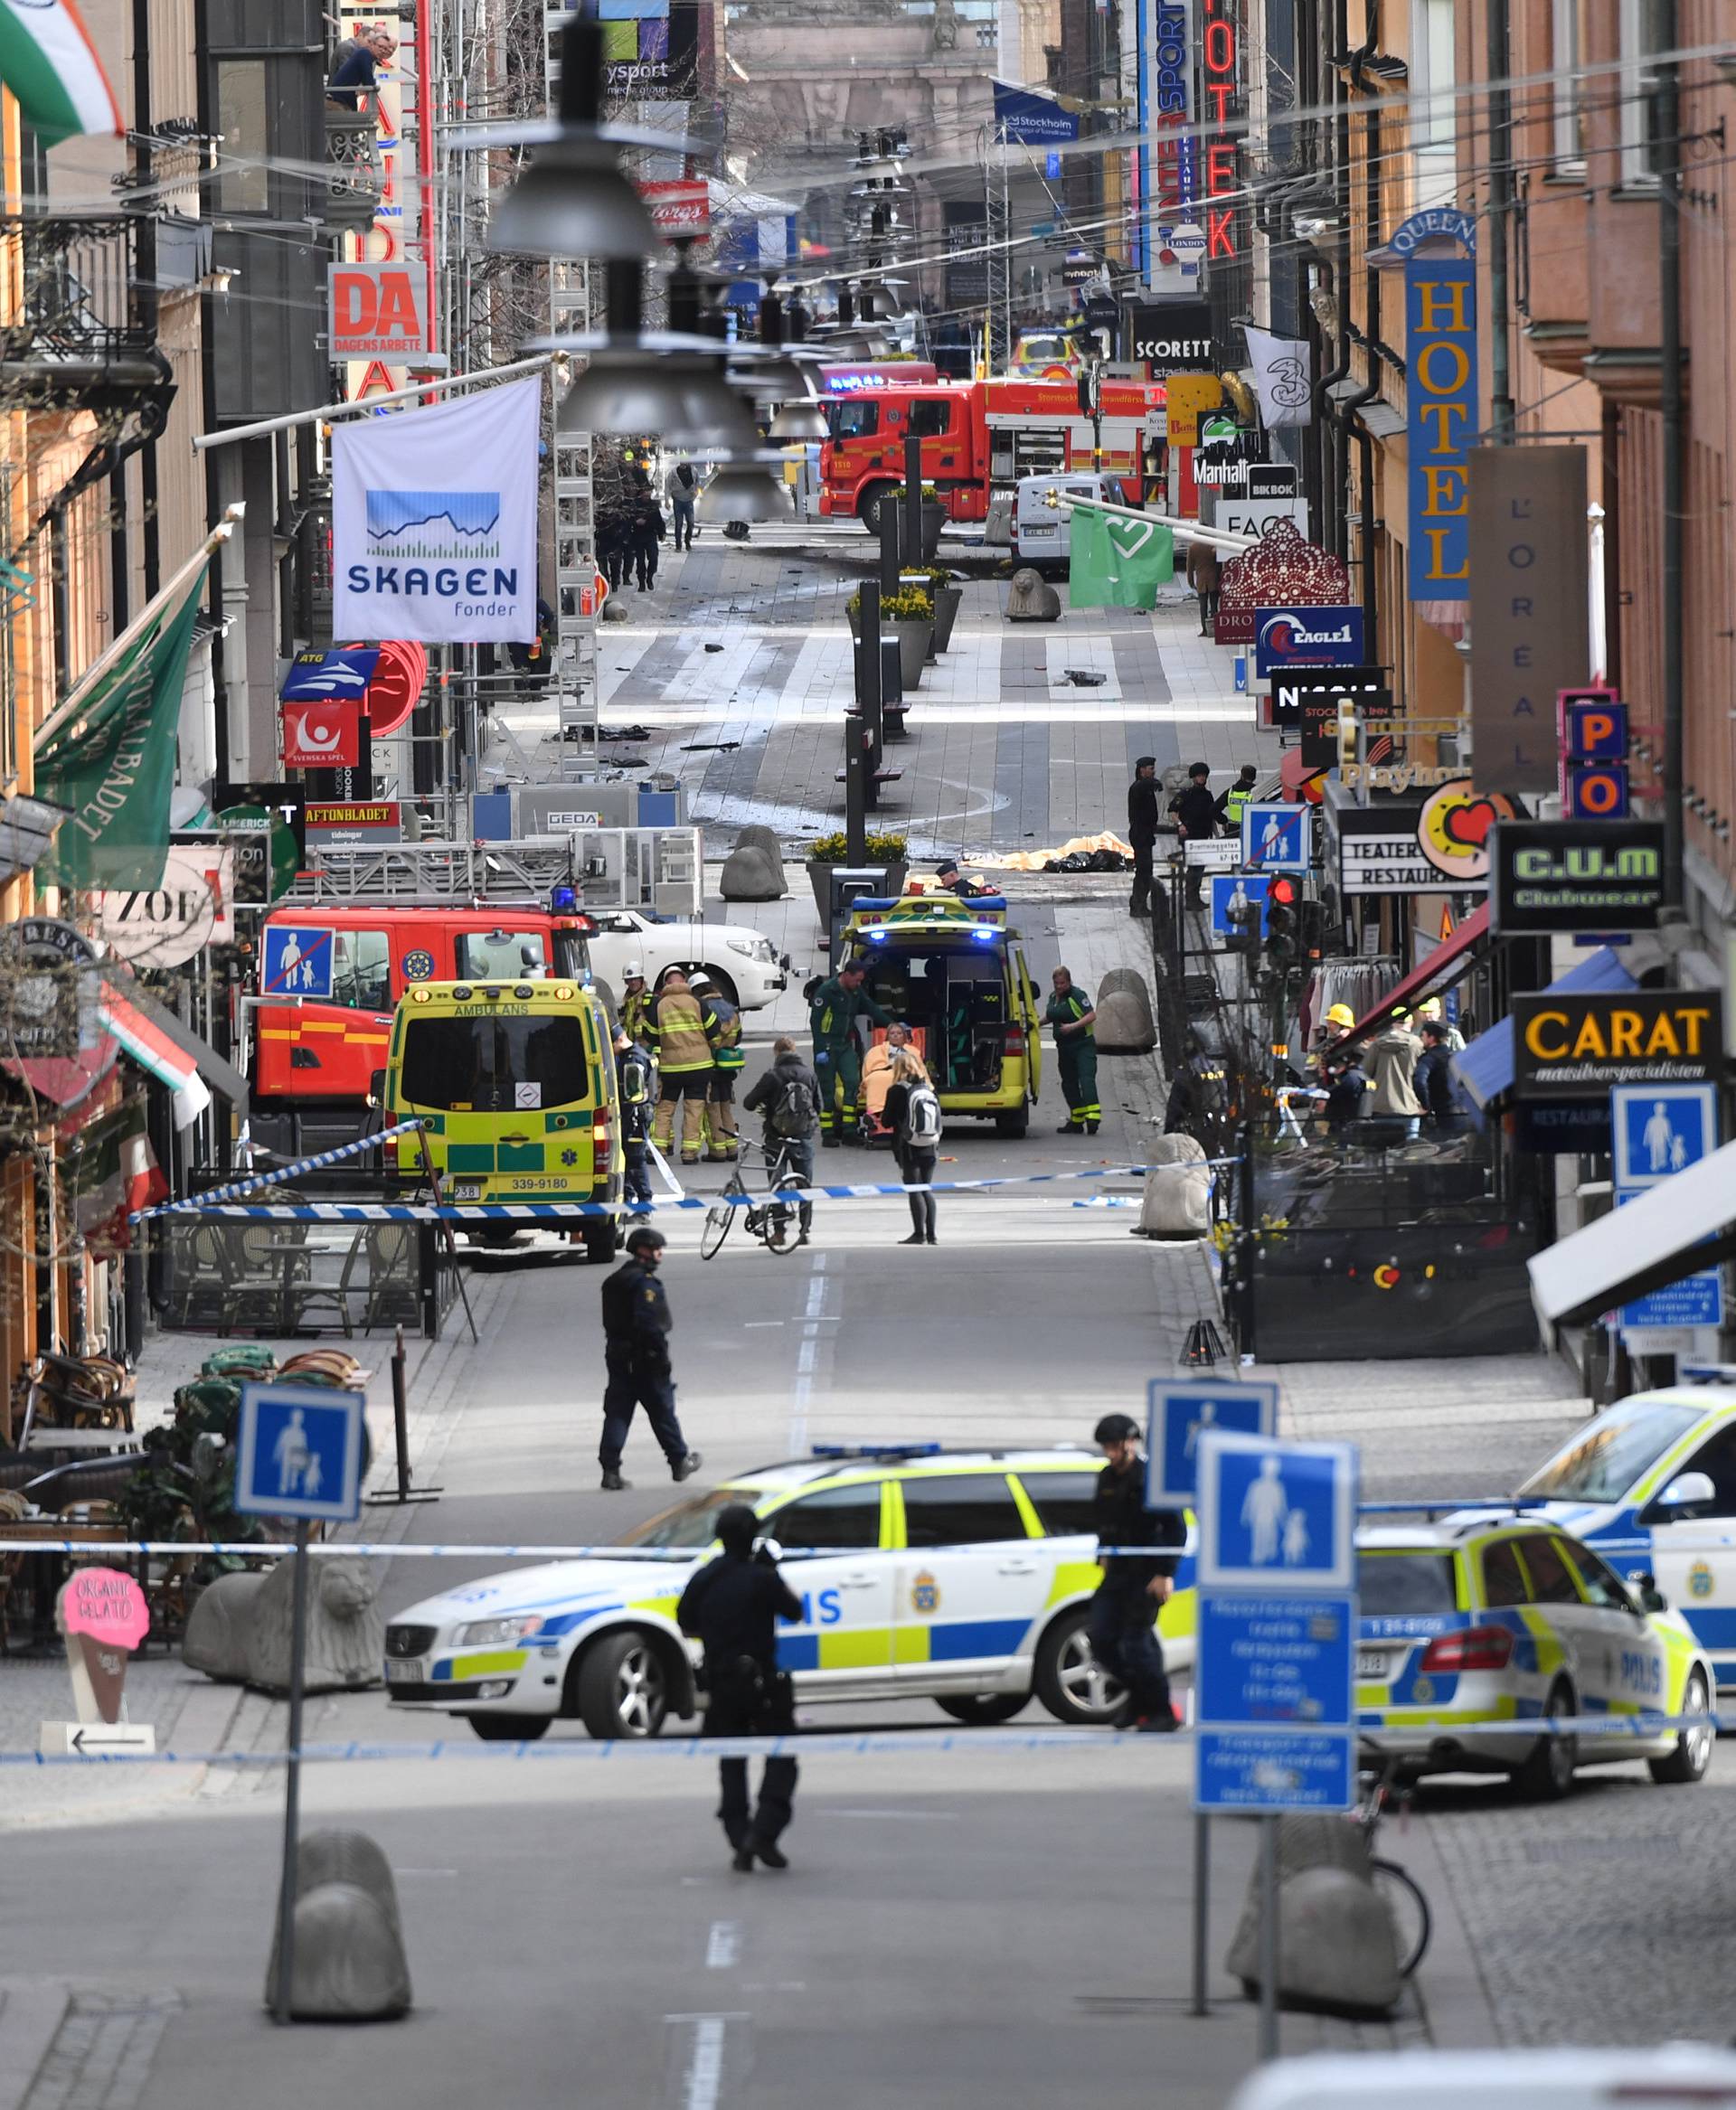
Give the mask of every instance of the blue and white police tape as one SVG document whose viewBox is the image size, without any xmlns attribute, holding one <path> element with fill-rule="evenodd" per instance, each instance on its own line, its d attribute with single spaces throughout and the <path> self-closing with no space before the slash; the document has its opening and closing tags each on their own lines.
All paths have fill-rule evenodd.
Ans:
<svg viewBox="0 0 1736 2110">
<path fill-rule="evenodd" d="M 1103 1728 L 895 1729 L 879 1732 L 823 1731 L 721 1738 L 702 1736 L 623 1740 L 561 1739 L 552 1742 L 484 1743 L 471 1738 L 398 1743 L 354 1741 L 302 1746 L 297 1755 L 304 1763 L 386 1762 L 559 1763 L 596 1759 L 691 1760 L 763 1755 L 884 1757 L 1054 1749 L 1111 1751 L 1137 1743 L 1143 1757 L 1153 1747 L 1138 1731 L 1115 1729 Z M 1644 1745 L 1684 1730 L 1736 1730 L 1736 1717 L 1659 1715 L 1580 1715 L 1467 1723 L 1445 1715 L 1406 1726 L 1434 1726 L 1483 1738 L 1591 1737 L 1607 1741 L 1619 1737 Z M 0 1749 L 0 1766 L 128 1766 L 132 1765 L 266 1768 L 285 1765 L 292 1754 L 288 1750 L 42 1753 Z M 1326 1738 L 1380 1734 L 1377 1719 L 1349 1729 L 1279 1722 L 1274 1729 Z M 1185 1743 L 1194 1732 L 1194 1725 L 1177 1729 L 1177 1740 Z"/>
<path fill-rule="evenodd" d="M 392 1559 L 400 1557 L 553 1560 L 592 1559 L 655 1564 L 693 1565 L 706 1549 L 679 1550 L 618 1544 L 571 1545 L 378 1542 L 332 1540 L 311 1542 L 306 1550 L 311 1556 Z M 61 1540 L 31 1540 L 24 1550 L 32 1553 L 138 1555 L 152 1557 L 229 1556 L 278 1559 L 296 1552 L 294 1541 L 164 1541 L 69 1538 Z M 1178 1549 L 1101 1548 L 1104 1556 L 1146 1559 L 1169 1556 Z M 799 1566 L 804 1559 L 835 1558 L 831 1553 L 794 1551 L 781 1555 L 784 1564 Z"/>
<path fill-rule="evenodd" d="M 197 1197 L 156 1205 L 127 1214 L 129 1224 L 165 1216 L 203 1213 L 212 1202 L 227 1202 L 289 1181 L 306 1172 L 328 1167 L 375 1148 L 392 1137 L 420 1132 L 425 1124 L 418 1117 L 346 1144 L 288 1163 L 277 1169 L 206 1191 Z"/>
<path fill-rule="evenodd" d="M 948 1194 L 1091 1180 L 1141 1178 L 1160 1167 L 1125 1164 L 1075 1171 L 906 1184 L 900 1182 L 859 1182 L 676 1196 L 646 1203 L 556 1201 L 430 1203 L 321 1202 L 238 1205 L 230 1199 L 234 1190 L 220 1189 L 196 1198 L 140 1212 L 143 1218 L 175 1214 L 229 1219 L 345 1223 L 444 1220 L 466 1224 L 486 1220 L 556 1221 L 668 1211 L 709 1211 L 713 1209 L 898 1197 L 921 1192 Z"/>
</svg>

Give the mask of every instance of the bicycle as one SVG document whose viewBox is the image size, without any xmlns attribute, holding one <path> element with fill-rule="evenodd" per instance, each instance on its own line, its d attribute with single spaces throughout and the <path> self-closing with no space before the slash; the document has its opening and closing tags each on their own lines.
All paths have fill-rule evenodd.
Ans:
<svg viewBox="0 0 1736 2110">
<path fill-rule="evenodd" d="M 735 1163 L 719 1201 L 707 1212 L 700 1241 L 701 1258 L 709 1260 L 721 1249 L 737 1216 L 745 1219 L 747 1230 L 774 1254 L 787 1254 L 797 1249 L 800 1242 L 800 1204 L 777 1199 L 778 1192 L 789 1190 L 803 1183 L 785 1148 L 779 1148 L 775 1154 L 762 1150 L 760 1154 L 768 1159 L 769 1199 L 756 1202 L 742 1175 L 741 1161 Z M 744 1143 L 740 1147 L 744 1154 L 757 1146 Z"/>
<path fill-rule="evenodd" d="M 1373 1845 L 1389 1803 L 1397 1802 L 1402 1822 L 1408 1812 L 1411 1791 L 1394 1787 L 1395 1761 L 1364 1741 L 1363 1747 L 1382 1759 L 1378 1768 L 1358 1769 L 1359 1799 L 1349 1818 L 1361 1832 L 1369 1852 L 1368 1864 L 1371 1883 L 1384 1902 L 1392 1923 L 1401 1976 L 1408 1977 L 1415 1972 L 1428 1948 L 1432 1930 L 1431 1912 L 1423 1891 L 1402 1867 L 1373 1852 Z"/>
</svg>

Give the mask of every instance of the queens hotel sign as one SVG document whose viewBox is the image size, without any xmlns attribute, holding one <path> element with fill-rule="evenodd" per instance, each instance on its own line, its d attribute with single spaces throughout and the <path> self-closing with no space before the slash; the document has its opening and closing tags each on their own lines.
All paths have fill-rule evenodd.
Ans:
<svg viewBox="0 0 1736 2110">
<path fill-rule="evenodd" d="M 1467 455 L 1477 431 L 1477 346 L 1476 318 L 1475 222 L 1457 211 L 1437 209 L 1414 215 L 1397 231 L 1387 248 L 1403 261 L 1408 362 L 1409 595 L 1413 601 L 1465 602 L 1469 593 L 1470 514 Z M 1463 255 L 1447 254 L 1448 244 L 1458 244 Z"/>
</svg>

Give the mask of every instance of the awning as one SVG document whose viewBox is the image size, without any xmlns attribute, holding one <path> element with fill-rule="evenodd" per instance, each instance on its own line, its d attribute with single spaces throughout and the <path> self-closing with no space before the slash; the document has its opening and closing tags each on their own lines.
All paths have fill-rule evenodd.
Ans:
<svg viewBox="0 0 1736 2110">
<path fill-rule="evenodd" d="M 1736 1144 L 1731 1143 L 1538 1254 L 1528 1262 L 1533 1299 L 1541 1317 L 1553 1324 L 1580 1323 L 1715 1266 L 1736 1252 Z"/>
<path fill-rule="evenodd" d="M 1472 1041 L 1452 1060 L 1453 1071 L 1479 1109 L 1486 1109 L 1495 1097 L 1512 1087 L 1516 1074 L 1513 1020 L 1505 1017 Z M 1550 984 L 1545 994 L 1630 991 L 1637 985 L 1615 952 L 1608 947 L 1600 948 Z"/>
<path fill-rule="evenodd" d="M 174 1120 L 177 1129 L 187 1127 L 211 1105 L 212 1088 L 244 1112 L 248 1098 L 248 1085 L 242 1074 L 142 988 L 132 987 L 125 994 L 106 984 L 99 1005 L 108 1027 L 134 1061 L 164 1083 L 175 1096 Z"/>
<path fill-rule="evenodd" d="M 1488 935 L 1489 909 L 1486 902 L 1469 916 L 1417 966 L 1409 972 L 1369 1013 L 1325 1050 L 1329 1055 L 1363 1041 L 1382 1030 L 1397 1009 L 1413 1009 L 1428 997 L 1450 985 L 1468 971 L 1471 954 Z"/>
</svg>

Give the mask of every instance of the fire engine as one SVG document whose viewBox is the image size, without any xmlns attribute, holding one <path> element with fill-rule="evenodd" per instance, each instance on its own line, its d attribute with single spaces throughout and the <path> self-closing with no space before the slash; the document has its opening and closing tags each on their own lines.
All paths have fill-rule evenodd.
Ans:
<svg viewBox="0 0 1736 2110">
<path fill-rule="evenodd" d="M 1071 381 L 1002 379 L 866 389 L 826 406 L 832 436 L 821 447 L 821 516 L 856 519 L 877 533 L 879 500 L 903 481 L 905 438 L 913 432 L 920 438 L 923 480 L 935 485 L 955 522 L 986 521 L 992 495 L 1010 495 L 1024 476 L 1092 468 L 1096 438 L 1091 419 L 1080 413 L 1077 384 Z M 1161 383 L 1106 380 L 1102 382 L 1101 469 L 1137 479 L 1147 468 L 1146 446 L 1166 434 L 1165 391 Z"/>
<path fill-rule="evenodd" d="M 321 852 L 317 869 L 306 874 L 263 922 L 241 1028 L 251 1083 L 250 1133 L 257 1146 L 297 1158 L 354 1138 L 366 1127 L 373 1079 L 387 1064 L 394 1011 L 408 990 L 427 984 L 590 979 L 588 938 L 598 926 L 580 907 L 567 846 L 550 842 L 510 845 L 408 844 Z"/>
</svg>

